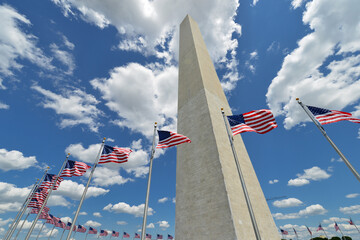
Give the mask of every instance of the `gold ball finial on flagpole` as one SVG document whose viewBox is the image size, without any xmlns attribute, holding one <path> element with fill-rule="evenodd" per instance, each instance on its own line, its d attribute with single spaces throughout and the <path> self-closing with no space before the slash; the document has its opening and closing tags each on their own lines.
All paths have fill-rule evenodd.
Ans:
<svg viewBox="0 0 360 240">
<path fill-rule="evenodd" d="M 155 125 L 157 125 L 157 122 L 155 122 Z"/>
<path fill-rule="evenodd" d="M 71 153 L 68 153 L 68 157 L 70 154 Z"/>
<path fill-rule="evenodd" d="M 299 101 L 299 98 L 296 98 L 297 101 Z"/>
<path fill-rule="evenodd" d="M 104 137 L 103 140 L 106 140 L 106 137 Z"/>
</svg>

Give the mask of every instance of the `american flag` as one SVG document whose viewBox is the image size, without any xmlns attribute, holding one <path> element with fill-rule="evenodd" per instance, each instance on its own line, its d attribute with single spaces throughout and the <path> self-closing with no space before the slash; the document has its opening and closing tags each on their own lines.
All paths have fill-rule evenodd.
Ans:
<svg viewBox="0 0 360 240">
<path fill-rule="evenodd" d="M 100 233 L 99 237 L 100 236 L 107 236 L 108 234 L 109 233 L 105 230 L 101 230 Z"/>
<path fill-rule="evenodd" d="M 284 235 L 288 235 L 288 231 L 281 229 L 280 229 L 282 234 Z"/>
<path fill-rule="evenodd" d="M 271 111 L 266 109 L 262 109 L 260 110 L 256 110 L 246 113 L 238 115 L 227 116 L 232 132 L 234 136 L 237 134 L 245 132 L 256 132 L 260 134 L 266 133 L 277 127 L 277 124 L 273 115 Z"/>
<path fill-rule="evenodd" d="M 84 175 L 87 170 L 87 169 L 92 168 L 86 164 L 85 163 L 76 161 L 68 160 L 60 176 L 61 177 L 81 176 Z"/>
<path fill-rule="evenodd" d="M 168 239 L 173 239 L 173 236 L 168 234 Z"/>
<path fill-rule="evenodd" d="M 66 224 L 60 220 L 54 224 L 57 228 L 58 227 L 65 229 L 66 228 Z"/>
<path fill-rule="evenodd" d="M 113 231 L 112 232 L 112 236 L 115 237 L 119 237 L 119 232 Z"/>
<path fill-rule="evenodd" d="M 355 225 L 351 218 L 350 219 L 349 221 L 348 221 L 350 225 Z"/>
<path fill-rule="evenodd" d="M 335 223 L 334 227 L 336 231 L 340 230 L 340 229 L 336 222 Z"/>
<path fill-rule="evenodd" d="M 33 208 L 38 208 L 40 209 L 43 203 L 44 202 L 36 199 L 31 199 L 31 200 L 28 205 L 28 208 L 32 207 Z"/>
<path fill-rule="evenodd" d="M 133 151 L 132 150 L 127 148 L 123 148 L 113 147 L 106 145 L 104 145 L 103 151 L 98 163 L 101 164 L 113 162 L 114 163 L 123 163 L 128 161 L 129 154 Z"/>
<path fill-rule="evenodd" d="M 89 234 L 97 234 L 97 230 L 91 227 L 89 227 L 88 235 Z"/>
<path fill-rule="evenodd" d="M 32 197 L 32 199 L 36 199 L 40 202 L 43 202 L 46 198 L 48 194 L 47 189 L 38 188 L 33 194 Z"/>
<path fill-rule="evenodd" d="M 41 185 L 40 184 L 40 188 L 46 189 L 50 189 L 54 182 L 56 178 L 56 175 L 52 174 L 46 174 L 46 175 Z M 59 186 L 61 182 L 62 180 L 63 182 L 63 178 L 59 177 L 57 180 L 57 182 L 54 187 L 53 190 L 56 190 Z"/>
<path fill-rule="evenodd" d="M 130 235 L 128 233 L 124 232 L 123 234 L 123 238 L 130 238 Z"/>
<path fill-rule="evenodd" d="M 81 225 L 78 225 L 77 230 L 75 231 L 84 233 L 88 230 L 86 228 Z"/>
<path fill-rule="evenodd" d="M 320 223 L 317 229 L 317 231 L 324 230 L 321 225 Z"/>
<path fill-rule="evenodd" d="M 133 238 L 140 238 L 140 235 L 137 233 L 135 233 L 135 237 Z"/>
<path fill-rule="evenodd" d="M 157 145 L 156 148 L 167 148 L 184 143 L 189 142 L 187 143 L 191 143 L 191 140 L 187 137 L 183 135 L 169 131 L 158 130 L 159 140 Z"/>
<path fill-rule="evenodd" d="M 51 224 L 55 225 L 55 224 L 61 219 L 54 216 L 51 214 L 49 214 L 50 219 L 49 219 L 45 222 Z"/>
<path fill-rule="evenodd" d="M 42 212 L 39 216 L 39 219 L 50 220 L 51 220 L 51 218 L 49 214 L 47 213 Z"/>
<path fill-rule="evenodd" d="M 297 238 L 298 238 L 298 236 L 296 231 L 293 227 L 293 230 Z"/>
<path fill-rule="evenodd" d="M 33 208 L 30 213 L 31 214 L 38 214 L 39 213 L 39 209 L 37 208 Z M 45 206 L 43 209 L 42 213 L 48 213 L 50 209 L 49 208 Z"/>
<path fill-rule="evenodd" d="M 157 234 L 157 239 L 163 239 L 163 235 Z"/>
<path fill-rule="evenodd" d="M 307 229 L 311 236 L 312 236 L 312 233 L 310 229 L 306 226 Z"/>
<path fill-rule="evenodd" d="M 334 110 L 325 109 L 311 106 L 307 106 L 307 107 L 319 122 L 322 125 L 346 120 L 349 121 L 356 123 L 360 123 L 360 119 L 354 118 L 351 113 L 350 113 Z"/>
<path fill-rule="evenodd" d="M 151 239 L 152 235 L 151 237 L 151 234 L 146 234 L 146 239 Z"/>
</svg>

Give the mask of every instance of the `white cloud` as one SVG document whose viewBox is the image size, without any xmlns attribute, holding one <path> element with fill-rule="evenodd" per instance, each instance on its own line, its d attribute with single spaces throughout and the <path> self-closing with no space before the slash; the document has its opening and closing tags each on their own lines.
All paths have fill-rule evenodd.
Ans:
<svg viewBox="0 0 360 240">
<path fill-rule="evenodd" d="M 53 70 L 54 69 L 49 58 L 45 56 L 40 48 L 36 47 L 37 38 L 33 35 L 24 33 L 22 30 L 23 26 L 31 26 L 31 22 L 23 15 L 19 13 L 13 8 L 5 4 L 0 5 L 0 30 L 1 28 L 0 36 L 0 74 L 6 76 L 10 76 L 14 75 L 13 70 L 20 70 L 23 66 L 16 60 L 21 59 L 25 59 L 45 69 Z M 2 80 L 0 77 L 0 90 L 5 88 L 2 84 Z"/>
<path fill-rule="evenodd" d="M 128 181 L 132 181 L 132 179 L 122 177 L 119 173 L 119 164 L 113 163 L 108 163 L 106 167 L 97 167 L 95 172 L 94 173 L 93 177 L 93 181 L 96 185 L 101 186 L 109 186 L 117 184 L 120 185 L 127 183 Z"/>
<path fill-rule="evenodd" d="M 359 196 L 360 194 L 358 193 L 354 193 L 346 195 L 346 198 L 355 198 Z"/>
<path fill-rule="evenodd" d="M 36 165 L 37 161 L 35 156 L 25 157 L 22 152 L 15 150 L 7 151 L 9 150 L 4 149 L 0 149 L 0 169 L 4 171 L 15 170 L 22 170 Z"/>
<path fill-rule="evenodd" d="M 72 144 L 68 146 L 65 150 L 66 153 L 71 153 L 71 157 L 72 156 L 83 162 L 94 164 L 99 151 L 100 151 L 101 144 L 95 144 L 89 145 L 89 147 L 85 149 L 80 142 L 76 144 Z"/>
<path fill-rule="evenodd" d="M 298 199 L 294 198 L 289 198 L 287 199 L 274 201 L 273 204 L 273 206 L 280 208 L 294 207 L 299 206 L 303 204 L 303 202 Z"/>
<path fill-rule="evenodd" d="M 64 44 L 69 50 L 74 50 L 75 46 L 72 42 L 70 42 L 66 36 L 62 35 Z"/>
<path fill-rule="evenodd" d="M 117 225 L 125 225 L 129 224 L 125 221 L 117 221 L 117 223 L 116 221 Z"/>
<path fill-rule="evenodd" d="M 354 206 L 344 207 L 340 207 L 339 209 L 342 213 L 347 214 L 360 214 L 360 205 L 352 205 Z"/>
<path fill-rule="evenodd" d="M 93 216 L 98 217 L 102 217 L 101 213 L 99 212 L 95 212 L 94 211 Z"/>
<path fill-rule="evenodd" d="M 298 41 L 298 47 L 285 57 L 284 61 L 281 68 L 269 87 L 266 95 L 269 106 L 276 115 L 285 115 L 284 125 L 287 130 L 301 122 L 310 121 L 306 115 L 294 99 L 298 97 L 306 104 L 330 109 L 341 110 L 346 107 L 355 109 L 359 105 L 360 95 L 360 56 L 358 52 L 360 49 L 360 31 L 358 24 L 360 21 L 360 16 L 356 10 L 360 7 L 360 2 L 356 0 L 346 0 L 342 1 L 332 0 L 314 0 L 306 3 L 306 9 L 303 15 L 303 23 L 308 25 L 312 31 L 307 35 Z M 299 6 L 303 1 L 293 1 L 293 7 Z M 325 73 L 318 69 L 326 69 Z"/>
<path fill-rule="evenodd" d="M 288 183 L 289 186 L 302 186 L 310 183 L 310 180 L 317 181 L 318 181 L 329 178 L 331 175 L 329 174 L 324 170 L 316 166 L 313 167 L 308 169 L 305 169 L 303 174 L 297 174 L 297 177 L 299 178 L 289 180 Z"/>
<path fill-rule="evenodd" d="M 99 227 L 102 225 L 102 224 L 95 221 L 89 220 L 84 224 L 84 225 L 92 227 L 96 227 L 94 228 Z"/>
<path fill-rule="evenodd" d="M 106 102 L 107 107 L 111 110 L 117 113 L 120 119 L 114 121 L 114 123 L 121 127 L 126 127 L 135 132 L 141 133 L 151 139 L 153 132 L 154 121 L 158 123 L 159 127 L 174 130 L 176 129 L 177 99 L 177 85 L 178 71 L 176 67 L 166 67 L 163 69 L 150 69 L 136 63 L 131 63 L 123 67 L 117 67 L 110 71 L 110 78 L 95 79 L 91 81 L 92 86 L 97 89 L 102 93 L 102 97 Z"/>
<path fill-rule="evenodd" d="M 54 43 L 53 42 L 50 46 L 51 51 L 56 59 L 59 61 L 68 68 L 66 72 L 65 70 L 65 74 L 70 75 L 72 75 L 74 70 L 76 66 L 75 65 L 74 59 L 72 54 L 66 51 L 59 49 L 59 47 Z"/>
<path fill-rule="evenodd" d="M 277 179 L 273 179 L 275 180 L 269 180 L 269 184 L 274 184 L 279 182 L 279 180 Z"/>
<path fill-rule="evenodd" d="M 69 202 L 62 196 L 56 195 L 56 191 L 53 191 L 51 195 L 48 200 L 47 205 L 47 206 L 51 207 L 49 206 L 59 206 L 68 207 L 69 209 L 70 205 L 71 207 L 70 202 Z"/>
<path fill-rule="evenodd" d="M 4 182 L 0 182 L 0 214 L 10 211 L 18 211 L 23 203 L 30 192 L 30 187 L 18 188 L 16 185 Z"/>
<path fill-rule="evenodd" d="M 53 191 L 54 196 L 59 195 L 68 197 L 74 200 L 80 200 L 81 197 L 85 188 L 85 186 L 76 182 L 69 180 L 63 180 L 60 185 L 58 189 L 59 190 Z M 87 191 L 86 198 L 93 197 L 97 197 L 105 194 L 109 192 L 110 190 L 102 188 L 90 186 Z"/>
<path fill-rule="evenodd" d="M 291 3 L 292 7 L 295 9 L 301 6 L 303 2 L 307 1 L 305 0 L 293 0 Z"/>
<path fill-rule="evenodd" d="M 158 199 L 159 204 L 160 203 L 164 203 L 169 200 L 167 197 L 163 197 L 165 198 Z"/>
<path fill-rule="evenodd" d="M 256 6 L 256 5 L 259 0 L 253 0 L 252 6 Z"/>
<path fill-rule="evenodd" d="M 96 121 L 99 116 L 104 113 L 95 106 L 99 103 L 93 95 L 88 94 L 83 91 L 79 89 L 69 90 L 64 90 L 62 95 L 57 94 L 43 88 L 37 85 L 33 85 L 32 88 L 33 89 L 45 96 L 42 105 L 45 108 L 49 108 L 55 110 L 56 113 L 63 116 L 60 122 L 60 127 L 63 128 L 68 127 L 72 127 L 80 124 L 84 124 L 88 126 L 92 132 L 97 132 L 100 125 L 101 124 Z"/>
<path fill-rule="evenodd" d="M 9 223 L 12 222 L 13 219 L 9 218 L 10 219 L 3 220 L 1 217 L 0 219 L 0 226 L 5 226 Z"/>
<path fill-rule="evenodd" d="M 0 109 L 9 109 L 10 107 L 10 106 L 1 102 L 0 103 Z M 0 86 L 1 84 L 1 78 L 0 80 Z M 1 89 L 1 85 L 0 87 Z"/>
<path fill-rule="evenodd" d="M 151 223 L 147 225 L 146 228 L 153 229 L 155 228 L 155 225 L 152 223 Z"/>
<path fill-rule="evenodd" d="M 120 202 L 114 205 L 112 204 L 108 204 L 107 206 L 105 206 L 103 210 L 106 210 L 110 212 L 121 213 L 125 213 L 133 215 L 136 217 L 140 217 L 143 216 L 144 210 L 144 204 L 139 204 L 141 205 L 135 206 L 136 205 L 131 206 L 128 204 L 124 202 Z M 151 207 L 148 207 L 148 215 L 153 215 L 155 212 Z"/>
<path fill-rule="evenodd" d="M 72 218 L 68 217 L 61 217 L 61 219 L 60 217 L 61 221 L 65 223 L 72 222 Z"/>
<path fill-rule="evenodd" d="M 234 21 L 239 4 L 238 0 L 203 0 L 194 2 L 190 0 L 175 0 L 170 2 L 166 0 L 149 1 L 137 0 L 126 2 L 120 2 L 109 0 L 105 0 L 100 2 L 79 0 L 51 0 L 62 8 L 65 16 L 75 16 L 79 15 L 86 21 L 92 23 L 101 28 L 103 28 L 111 24 L 115 26 L 122 38 L 118 46 L 120 49 L 128 51 L 138 51 L 146 55 L 150 54 L 164 60 L 168 63 L 177 58 L 178 51 L 179 25 L 186 15 L 189 14 L 197 21 L 212 58 L 217 63 L 226 68 L 227 72 L 223 78 L 225 90 L 233 89 L 238 79 L 236 51 L 238 44 L 235 35 L 241 35 L 241 26 Z"/>
<path fill-rule="evenodd" d="M 163 231 L 165 231 L 167 227 L 168 229 L 170 226 L 168 222 L 163 220 L 163 221 L 156 222 L 158 223 L 160 228 L 162 228 Z"/>
<path fill-rule="evenodd" d="M 306 217 L 316 215 L 323 215 L 328 212 L 327 211 L 327 210 L 323 208 L 324 207 L 319 204 L 315 204 L 307 207 L 304 209 L 296 213 L 287 213 L 289 214 L 277 213 L 273 214 L 273 216 L 276 220 L 287 219 L 294 219 Z"/>
</svg>

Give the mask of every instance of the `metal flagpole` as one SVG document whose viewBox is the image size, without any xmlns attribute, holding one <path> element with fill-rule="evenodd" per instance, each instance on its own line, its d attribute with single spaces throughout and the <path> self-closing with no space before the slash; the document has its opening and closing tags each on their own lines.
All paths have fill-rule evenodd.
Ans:
<svg viewBox="0 0 360 240">
<path fill-rule="evenodd" d="M 83 192 L 79 205 L 74 217 L 72 225 L 67 236 L 66 240 L 70 240 L 71 234 L 73 230 L 73 227 L 76 222 L 82 205 L 86 195 L 90 182 L 97 165 L 103 149 L 106 138 L 103 138 L 102 144 L 99 151 L 95 162 L 91 172 L 86 186 Z"/>
<path fill-rule="evenodd" d="M 40 230 L 37 236 L 36 240 L 38 240 L 40 234 L 46 222 L 45 220 L 41 228 L 40 229 Z"/>
<path fill-rule="evenodd" d="M 66 229 L 64 228 L 63 232 L 61 236 L 60 240 L 62 240 L 62 238 Z"/>
<path fill-rule="evenodd" d="M 88 236 L 88 231 L 86 235 L 85 240 L 87 239 L 87 236 Z M 88 230 L 89 231 L 89 230 Z"/>
<path fill-rule="evenodd" d="M 328 237 L 324 229 L 323 230 L 324 233 L 326 237 L 327 239 Z"/>
<path fill-rule="evenodd" d="M 30 237 L 33 230 L 34 229 L 37 222 L 44 208 L 45 207 L 50 196 L 54 187 L 57 183 L 57 181 L 63 170 L 67 162 L 70 155 L 70 153 L 68 153 L 58 174 L 54 180 L 54 181 L 50 189 L 49 190 L 47 195 L 39 211 L 39 212 L 36 217 L 32 224 L 30 229 L 25 239 L 26 240 L 28 240 Z"/>
<path fill-rule="evenodd" d="M 257 240 L 261 240 L 260 232 L 259 231 L 255 217 L 251 204 L 245 182 L 241 169 L 238 159 L 237 155 L 233 142 L 232 134 L 230 134 L 231 130 L 229 128 L 228 122 L 225 115 L 223 108 L 221 108 L 221 110 L 224 121 L 231 146 L 234 157 L 238 172 L 243 191 L 247 205 L 250 216 L 252 223 L 255 235 Z"/>
<path fill-rule="evenodd" d="M 157 124 L 156 121 L 154 125 L 154 130 L 152 147 L 150 161 L 149 167 L 149 171 L 148 180 L 146 197 L 144 211 L 142 229 L 141 236 L 141 240 L 143 240 L 145 239 L 145 235 L 147 218 L 147 214 L 149 198 L 149 194 L 151 181 L 152 167 L 154 154 L 155 152 L 155 140 Z"/>
<path fill-rule="evenodd" d="M 342 236 L 343 239 L 344 236 L 339 226 L 338 227 L 340 232 Z M 336 222 L 333 223 L 338 224 Z"/>
<path fill-rule="evenodd" d="M 13 228 L 14 227 L 16 222 L 18 222 L 18 220 L 22 218 L 18 216 L 22 213 L 23 213 L 24 209 L 26 209 L 27 204 L 30 199 L 31 199 L 32 195 L 37 187 L 37 185 L 39 181 L 39 179 L 36 180 L 38 181 L 36 181 L 24 202 L 17 214 L 15 218 L 10 226 L 7 231 L 4 237 L 4 240 L 7 239 L 11 231 L 12 232 Z M 15 228 L 16 230 L 17 225 L 17 223 Z M 10 234 L 12 235 L 14 233 Z"/>
<path fill-rule="evenodd" d="M 354 224 L 356 223 L 353 223 L 359 233 L 360 233 L 360 232 L 356 225 Z"/>
<path fill-rule="evenodd" d="M 28 198 L 26 203 L 25 207 L 22 212 L 18 219 L 13 228 L 9 234 L 7 240 L 10 240 L 16 228 L 19 223 L 20 220 L 25 212 L 25 211 L 27 208 L 33 196 L 33 195 L 40 185 L 41 181 L 42 182 L 46 175 L 48 170 L 49 170 L 49 167 L 46 168 L 48 169 L 46 169 L 44 174 L 39 182 L 40 183 L 36 186 L 31 194 L 30 198 Z"/>
<path fill-rule="evenodd" d="M 55 227 L 55 224 L 52 229 L 48 238 L 48 240 L 50 240 L 52 233 Z"/>
<path fill-rule="evenodd" d="M 346 165 L 354 175 L 360 183 L 360 175 L 350 163 L 347 159 L 337 147 L 329 137 L 325 131 L 325 130 L 321 125 L 315 118 L 306 105 L 303 104 L 299 99 L 300 98 L 296 98 L 297 101 L 311 119 L 315 124 L 321 132 L 325 138 L 329 141 L 330 144 L 335 150 L 339 155 Z"/>
<path fill-rule="evenodd" d="M 22 229 L 27 219 L 30 214 L 30 210 L 27 215 L 23 221 L 23 222 L 20 227 L 14 239 L 15 240 L 16 240 Z"/>
</svg>

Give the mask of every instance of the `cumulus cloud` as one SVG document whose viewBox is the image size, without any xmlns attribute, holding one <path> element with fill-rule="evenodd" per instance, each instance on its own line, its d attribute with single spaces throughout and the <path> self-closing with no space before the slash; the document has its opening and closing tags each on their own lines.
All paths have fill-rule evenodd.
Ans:
<svg viewBox="0 0 360 240">
<path fill-rule="evenodd" d="M 23 32 L 24 26 L 27 27 L 31 26 L 31 22 L 23 15 L 19 13 L 13 8 L 5 4 L 0 5 L 0 27 L 1 31 L 0 38 L 0 74 L 4 76 L 14 76 L 14 70 L 20 70 L 23 66 L 19 63 L 18 59 L 25 59 L 38 66 L 45 69 L 52 69 L 54 68 L 51 63 L 51 59 L 45 56 L 42 50 L 36 46 L 37 38 L 31 34 L 27 34 Z M 2 84 L 2 78 L 0 78 L 0 90 L 5 88 Z"/>
<path fill-rule="evenodd" d="M 124 202 L 120 202 L 114 205 L 112 204 L 109 204 L 102 209 L 110 212 L 121 213 L 125 213 L 133 215 L 136 217 L 140 217 L 143 216 L 144 210 L 144 204 L 141 204 L 137 206 L 135 205 L 131 206 L 128 204 Z M 148 215 L 153 215 L 155 212 L 150 206 L 148 209 Z"/>
<path fill-rule="evenodd" d="M 329 174 L 324 170 L 316 166 L 313 167 L 308 169 L 305 169 L 303 174 L 297 174 L 297 177 L 299 178 L 289 180 L 288 183 L 289 186 L 302 186 L 310 183 L 310 180 L 317 181 L 318 181 L 329 178 L 331 175 Z"/>
<path fill-rule="evenodd" d="M 163 221 L 156 222 L 158 223 L 160 228 L 164 231 L 171 226 L 169 224 L 168 222 L 163 220 Z"/>
<path fill-rule="evenodd" d="M 54 43 L 53 42 L 50 46 L 50 49 L 56 59 L 68 68 L 66 72 L 65 70 L 65 74 L 70 75 L 72 75 L 75 68 L 75 64 L 74 59 L 72 54 L 64 50 L 62 50 Z M 70 42 L 67 42 L 67 44 L 70 44 Z"/>
<path fill-rule="evenodd" d="M 29 187 L 20 188 L 16 187 L 16 185 L 4 182 L 0 182 L 0 214 L 10 211 L 18 211 L 23 203 L 30 192 L 31 188 Z"/>
<path fill-rule="evenodd" d="M 163 197 L 165 198 L 158 199 L 159 204 L 160 203 L 164 203 L 169 200 L 167 197 Z"/>
<path fill-rule="evenodd" d="M 10 107 L 10 106 L 4 103 L 0 102 L 0 109 L 9 109 Z M 0 89 L 1 87 L 1 78 L 0 80 Z"/>
<path fill-rule="evenodd" d="M 127 222 L 125 221 L 117 221 L 116 223 L 119 225 L 127 225 Z"/>
<path fill-rule="evenodd" d="M 58 190 L 53 192 L 54 196 L 59 195 L 68 197 L 74 200 L 80 200 L 80 199 L 85 188 L 85 186 L 76 182 L 69 180 L 63 180 L 60 185 L 58 189 Z M 87 191 L 86 198 L 93 197 L 97 197 L 103 195 L 104 195 L 110 191 L 110 190 L 102 188 L 90 186 Z"/>
<path fill-rule="evenodd" d="M 359 196 L 360 194 L 358 193 L 354 193 L 346 195 L 346 198 L 355 198 Z"/>
<path fill-rule="evenodd" d="M 294 207 L 299 206 L 303 204 L 303 202 L 298 199 L 294 198 L 289 198 L 287 199 L 274 201 L 273 204 L 273 206 L 280 208 Z"/>
<path fill-rule="evenodd" d="M 84 225 L 92 227 L 96 227 L 94 228 L 99 227 L 102 225 L 102 224 L 95 221 L 89 220 L 84 224 Z"/>
<path fill-rule="evenodd" d="M 316 205 L 311 205 L 303 209 L 296 213 L 287 213 L 289 214 L 277 213 L 273 214 L 273 217 L 278 220 L 285 219 L 293 219 L 302 218 L 315 215 L 323 215 L 328 212 L 327 211 L 323 206 L 319 204 L 314 204 Z"/>
<path fill-rule="evenodd" d="M 329 109 L 341 110 L 345 108 L 356 110 L 359 106 L 360 94 L 360 44 L 358 40 L 360 36 L 360 31 L 358 24 L 360 21 L 360 16 L 356 10 L 360 7 L 360 2 L 356 0 L 346 0 L 342 1 L 332 0 L 314 0 L 307 3 L 305 12 L 303 14 L 303 23 L 309 26 L 312 31 L 308 34 L 298 41 L 298 47 L 285 57 L 281 68 L 273 80 L 269 87 L 266 95 L 269 106 L 276 115 L 285 115 L 284 125 L 287 130 L 301 122 L 310 121 L 306 115 L 296 102 L 295 98 L 298 97 L 306 104 Z M 295 0 L 291 3 L 295 8 L 305 1 Z"/>
<path fill-rule="evenodd" d="M 15 170 L 23 170 L 36 165 L 37 161 L 35 156 L 25 157 L 22 152 L 15 150 L 7 151 L 9 150 L 4 149 L 0 149 L 0 169 L 4 171 Z"/>
<path fill-rule="evenodd" d="M 94 211 L 93 216 L 98 217 L 102 217 L 101 213 L 99 212 L 95 212 Z"/>
<path fill-rule="evenodd" d="M 347 214 L 360 214 L 360 205 L 352 205 L 354 206 L 344 207 L 340 207 L 339 209 L 342 213 Z"/>
<path fill-rule="evenodd" d="M 167 65 L 177 59 L 179 32 L 179 25 L 186 15 L 190 14 L 198 23 L 205 41 L 210 52 L 212 59 L 222 67 L 226 67 L 227 71 L 223 78 L 225 90 L 233 89 L 237 80 L 239 80 L 237 69 L 236 51 L 238 44 L 236 36 L 241 34 L 241 26 L 234 21 L 239 3 L 237 0 L 203 0 L 194 2 L 190 0 L 176 0 L 169 2 L 165 0 L 149 1 L 138 0 L 127 2 L 118 2 L 110 0 L 100 1 L 102 2 L 78 0 L 51 0 L 56 4 L 62 8 L 65 16 L 80 16 L 86 21 L 92 23 L 101 28 L 105 28 L 110 24 L 114 25 L 120 34 L 121 38 L 118 48 L 127 51 L 138 51 L 146 55 L 154 55 L 159 59 L 163 59 Z"/>
<path fill-rule="evenodd" d="M 109 78 L 99 78 L 91 81 L 92 86 L 101 92 L 103 98 L 106 102 L 106 106 L 111 110 L 117 113 L 120 118 L 113 123 L 121 127 L 126 127 L 135 132 L 141 133 L 151 139 L 153 132 L 153 128 L 154 122 L 158 122 L 159 127 L 171 130 L 176 129 L 177 99 L 177 87 L 178 69 L 172 66 L 161 69 L 151 69 L 136 63 L 131 63 L 126 66 L 121 67 L 117 67 L 111 70 Z"/>
<path fill-rule="evenodd" d="M 269 180 L 269 184 L 274 184 L 279 182 L 279 180 L 277 179 L 273 179 L 275 180 Z"/>
<path fill-rule="evenodd" d="M 100 123 L 96 121 L 98 117 L 104 113 L 95 106 L 99 103 L 94 96 L 86 93 L 80 89 L 66 90 L 64 89 L 62 95 L 54 93 L 41 87 L 37 85 L 33 85 L 32 89 L 42 94 L 45 98 L 42 103 L 42 107 L 53 109 L 57 114 L 62 116 L 60 123 L 60 128 L 71 127 L 81 124 L 86 124 L 92 132 L 97 132 L 100 125 Z"/>
<path fill-rule="evenodd" d="M 151 223 L 147 225 L 146 228 L 153 229 L 155 228 L 155 225 L 152 223 Z"/>
</svg>

